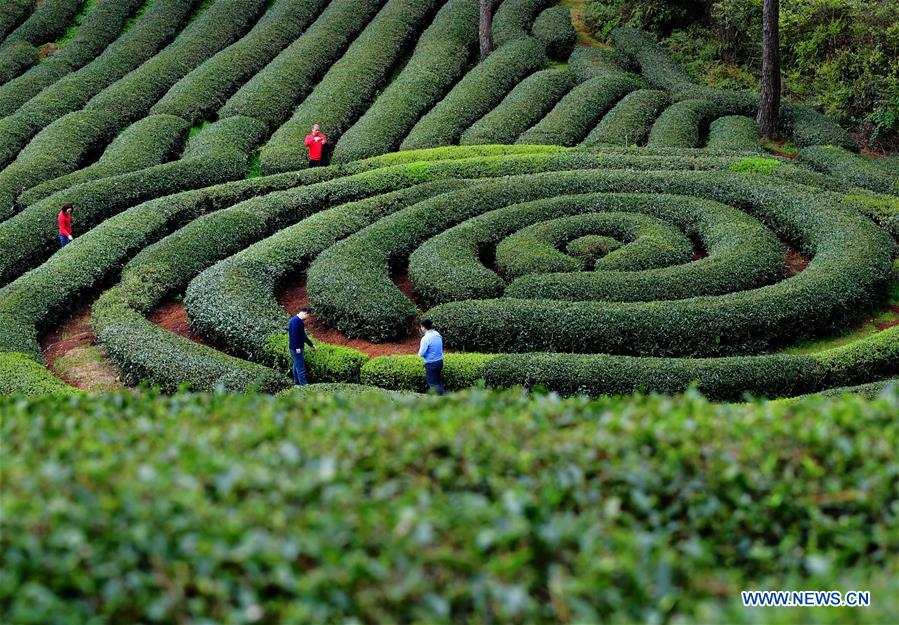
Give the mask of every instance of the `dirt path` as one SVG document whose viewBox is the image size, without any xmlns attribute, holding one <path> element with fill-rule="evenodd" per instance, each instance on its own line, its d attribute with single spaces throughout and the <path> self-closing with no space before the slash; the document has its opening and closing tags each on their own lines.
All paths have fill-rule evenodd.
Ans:
<svg viewBox="0 0 899 625">
<path fill-rule="evenodd" d="M 210 343 L 200 336 L 192 332 L 186 310 L 182 301 L 175 299 L 170 299 L 165 301 L 148 315 L 148 319 L 153 323 L 158 326 L 191 341 L 210 347 Z"/>
<path fill-rule="evenodd" d="M 91 306 L 85 306 L 52 330 L 40 337 L 40 344 L 49 370 L 68 384 L 85 391 L 106 392 L 126 389 L 117 371 L 109 361 L 104 350 L 97 343 L 90 324 Z"/>
<path fill-rule="evenodd" d="M 810 261 L 797 250 L 789 245 L 785 245 L 785 274 L 787 278 L 792 277 L 804 271 Z"/>
<path fill-rule="evenodd" d="M 598 47 L 609 48 L 611 47 L 595 38 L 590 32 L 586 25 L 584 17 L 584 0 L 563 0 L 559 3 L 565 7 L 570 9 L 572 16 L 572 23 L 577 34 L 577 45 L 591 47 Z"/>
<path fill-rule="evenodd" d="M 344 346 L 358 350 L 372 357 L 406 354 L 416 354 L 419 346 L 418 327 L 410 327 L 409 335 L 401 341 L 384 343 L 373 343 L 364 339 L 350 338 L 337 330 L 327 327 L 313 316 L 306 324 L 307 330 L 315 339 L 331 344 Z M 304 276 L 283 283 L 275 295 L 279 303 L 289 314 L 294 314 L 301 308 L 309 304 Z M 398 273 L 391 276 L 392 280 L 408 298 L 417 304 L 417 299 L 412 282 L 405 273 Z"/>
</svg>

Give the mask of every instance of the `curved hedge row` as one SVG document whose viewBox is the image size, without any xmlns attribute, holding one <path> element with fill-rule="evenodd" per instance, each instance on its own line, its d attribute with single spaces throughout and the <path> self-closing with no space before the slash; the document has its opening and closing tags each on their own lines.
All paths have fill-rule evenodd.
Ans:
<svg viewBox="0 0 899 625">
<path fill-rule="evenodd" d="M 145 0 L 124 0 L 119 2 L 102 2 L 96 5 L 85 18 L 72 39 L 52 55 L 23 74 L 0 87 L 0 117 L 11 114 L 31 98 L 69 73 L 83 66 L 99 55 L 114 41 L 120 36 L 130 16 L 143 4 Z"/>
<path fill-rule="evenodd" d="M 7 36 L 0 48 L 0 85 L 13 79 L 30 66 L 38 62 L 38 52 L 36 45 L 52 41 L 64 32 L 78 13 L 85 0 L 44 0 L 36 5 L 33 13 Z"/>
<path fill-rule="evenodd" d="M 261 241 L 207 269 L 191 281 L 185 296 L 185 304 L 193 329 L 230 353 L 271 365 L 281 359 L 278 353 L 274 358 L 267 352 L 267 342 L 272 335 L 285 333 L 288 317 L 275 298 L 277 284 L 289 276 L 303 273 L 315 257 L 339 240 L 384 217 L 411 204 L 461 186 L 460 181 L 440 181 L 420 185 L 337 206 L 317 213 Z"/>
<path fill-rule="evenodd" d="M 120 127 L 117 115 L 98 111 L 81 110 L 70 113 L 54 122 L 39 133 L 27 146 L 13 163 L 0 172 L 0 222 L 8 219 L 19 211 L 14 198 L 19 194 L 42 182 L 71 172 L 79 168 L 91 155 L 99 150 L 118 134 Z"/>
<path fill-rule="evenodd" d="M 558 194 L 573 194 L 591 190 L 591 180 L 600 174 L 578 170 L 603 167 L 659 168 L 666 160 L 572 152 L 552 157 L 512 157 L 496 161 L 500 169 L 482 169 L 473 162 L 447 163 L 445 176 L 483 177 L 516 174 L 498 181 L 473 183 L 471 188 L 437 197 L 397 212 L 338 243 L 319 256 L 309 269 L 307 287 L 310 300 L 318 315 L 329 325 L 352 337 L 360 336 L 372 341 L 381 342 L 407 335 L 419 311 L 399 290 L 388 275 L 388 264 L 405 258 L 417 245 L 468 218 L 508 205 Z M 627 178 L 627 174 L 608 174 L 613 179 Z M 687 161 L 678 165 L 689 169 L 694 163 Z M 418 171 L 432 179 L 422 167 Z M 638 189 L 640 183 L 630 183 Z"/>
<path fill-rule="evenodd" d="M 513 40 L 528 37 L 534 20 L 541 11 L 553 3 L 553 0 L 502 0 L 501 4 L 495 11 L 492 22 L 492 37 L 494 46 L 498 48 Z"/>
<path fill-rule="evenodd" d="M 757 109 L 759 97 L 758 93 L 748 91 L 732 92 L 696 85 L 681 66 L 675 62 L 668 52 L 658 45 L 649 33 L 631 28 L 618 28 L 612 31 L 612 40 L 616 48 L 632 57 L 640 66 L 642 73 L 650 85 L 666 91 L 674 101 L 689 99 L 701 99 L 713 101 L 731 114 L 754 115 Z M 812 145 L 831 144 L 857 150 L 857 144 L 847 131 L 825 116 L 809 107 L 783 102 L 781 109 L 781 124 L 791 131 L 794 142 L 803 147 Z"/>
<path fill-rule="evenodd" d="M 387 0 L 332 0 L 314 23 L 295 41 L 285 49 L 234 94 L 219 111 L 219 117 L 244 116 L 254 117 L 266 123 L 268 131 L 272 132 L 289 119 L 294 109 L 313 89 L 319 80 L 375 15 Z"/>
<path fill-rule="evenodd" d="M 65 76 L 24 104 L 15 113 L 0 120 L 0 167 L 5 166 L 14 160 L 19 151 L 40 131 L 65 114 L 80 109 L 95 95 L 141 65 L 154 55 L 176 35 L 198 0 L 156 0 L 131 29 L 106 49 L 104 53 L 82 68 Z"/>
<path fill-rule="evenodd" d="M 27 19 L 33 7 L 33 0 L 8 0 L 0 6 L 0 42 L 3 42 L 10 33 L 21 23 Z"/>
<path fill-rule="evenodd" d="M 844 182 L 849 185 L 861 187 L 877 192 L 899 195 L 899 168 L 890 175 L 872 162 L 866 160 L 859 156 L 840 147 L 827 145 L 818 145 L 802 148 L 799 153 L 799 161 L 810 165 L 817 170 Z"/>
<path fill-rule="evenodd" d="M 53 375 L 30 355 L 4 352 L 0 354 L 0 396 L 13 394 L 28 397 L 67 396 L 78 394 L 76 390 Z"/>
<path fill-rule="evenodd" d="M 145 116 L 152 104 L 185 72 L 239 35 L 248 27 L 265 0 L 224 0 L 212 6 L 186 29 L 171 46 L 90 100 L 84 109 L 64 116 L 40 132 L 10 167 L 0 174 L 0 191 L 25 190 L 38 183 L 76 170 L 84 158 L 114 137 L 122 127 Z M 0 219 L 8 218 L 13 213 L 13 207 L 0 205 Z"/>
<path fill-rule="evenodd" d="M 537 350 L 666 355 L 707 355 L 757 351 L 784 340 L 843 326 L 880 301 L 890 277 L 895 245 L 885 232 L 840 207 L 838 197 L 756 177 L 749 178 L 727 174 L 667 173 L 663 179 L 651 171 L 614 184 L 617 191 L 639 184 L 644 191 L 685 193 L 740 206 L 770 226 L 782 239 L 796 241 L 814 257 L 808 269 L 793 278 L 771 286 L 733 294 L 642 304 L 549 302 L 540 300 L 472 300 L 441 305 L 428 312 L 450 345 L 458 348 L 492 352 Z M 615 180 L 614 174 L 591 175 L 590 178 Z"/>
<path fill-rule="evenodd" d="M 599 355 L 545 354 L 536 353 L 499 355 L 488 361 L 482 372 L 487 384 L 498 387 L 519 386 L 541 386 L 562 394 L 585 394 L 593 396 L 648 391 L 667 394 L 682 392 L 695 384 L 698 390 L 710 398 L 722 400 L 739 400 L 749 393 L 759 397 L 793 396 L 839 386 L 851 385 L 894 374 L 899 366 L 899 328 L 892 328 L 846 346 L 808 355 L 772 355 L 690 359 L 686 358 L 655 358 Z"/>
<path fill-rule="evenodd" d="M 568 58 L 568 67 L 572 74 L 579 83 L 603 74 L 622 72 L 632 72 L 636 68 L 627 56 L 616 50 L 604 48 L 577 46 Z M 633 74 L 632 78 L 639 79 L 637 75 Z"/>
<path fill-rule="evenodd" d="M 758 144 L 759 132 L 758 126 L 755 120 L 749 117 L 737 115 L 719 117 L 710 124 L 706 147 L 711 150 L 727 150 L 762 151 Z"/>
<path fill-rule="evenodd" d="M 124 77 L 92 98 L 86 105 L 86 110 L 116 111 L 122 120 L 134 121 L 146 115 L 154 104 L 176 83 L 190 71 L 245 34 L 253 25 L 267 4 L 267 0 L 218 0 L 203 11 L 201 15 L 187 25 L 174 41 L 158 54 Z"/>
<path fill-rule="evenodd" d="M 700 147 L 705 141 L 709 125 L 714 118 L 721 116 L 721 109 L 714 102 L 696 99 L 678 101 L 663 111 L 652 126 L 647 143 L 651 147 Z"/>
<path fill-rule="evenodd" d="M 213 116 L 239 88 L 266 66 L 283 49 L 303 33 L 321 12 L 329 0 L 278 0 L 263 16 L 247 35 L 218 53 L 179 80 L 150 110 L 151 114 L 170 114 L 182 117 L 194 125 Z"/>
<path fill-rule="evenodd" d="M 486 144 L 513 144 L 522 134 L 535 125 L 572 89 L 574 83 L 570 71 L 558 69 L 547 69 L 536 72 L 523 80 L 490 112 L 475 123 L 462 134 L 459 141 L 461 145 Z"/>
<path fill-rule="evenodd" d="M 313 124 L 318 122 L 332 144 L 336 143 L 342 135 L 368 108 L 388 79 L 391 71 L 402 55 L 409 41 L 413 39 L 436 5 L 438 0 L 390 0 L 381 11 L 353 43 L 342 58 L 333 65 L 312 92 L 294 112 L 291 118 L 276 131 L 261 152 L 262 170 L 267 174 L 299 169 L 307 165 L 308 157 L 303 142 Z"/>
<path fill-rule="evenodd" d="M 638 81 L 621 72 L 601 74 L 578 85 L 562 98 L 554 108 L 534 126 L 518 137 L 517 144 L 552 144 L 572 146 L 581 142 L 596 124 L 619 100 L 639 87 Z"/>
<path fill-rule="evenodd" d="M 893 236 L 894 240 L 899 241 L 899 199 L 894 196 L 854 193 L 842 196 L 844 206 L 858 211 L 868 217 Z"/>
<path fill-rule="evenodd" d="M 499 104 L 518 83 L 544 65 L 545 57 L 542 46 L 533 38 L 527 37 L 514 40 L 492 52 L 486 60 L 476 66 L 426 115 L 417 122 L 400 146 L 400 150 L 408 150 L 456 144 L 464 131 Z"/>
<path fill-rule="evenodd" d="M 763 228 L 737 211 L 716 204 L 671 196 L 615 194 L 564 195 L 498 208 L 462 222 L 425 242 L 409 257 L 409 273 L 418 293 L 425 302 L 439 303 L 463 299 L 478 299 L 501 296 L 506 286 L 504 280 L 481 263 L 479 252 L 497 245 L 496 262 L 506 278 L 534 271 L 553 272 L 553 262 L 575 272 L 582 269 L 582 261 L 558 252 L 555 248 L 534 250 L 532 245 L 526 250 L 519 248 L 515 237 L 505 238 L 520 229 L 545 220 L 602 211 L 632 211 L 674 220 L 692 236 L 702 237 L 712 255 L 729 254 L 731 245 L 742 245 L 753 239 L 750 249 L 772 266 L 762 271 L 770 282 L 772 271 L 780 269 L 783 260 L 780 246 Z M 671 246 L 663 248 L 665 253 L 677 250 L 689 260 L 693 245 L 679 233 L 666 228 L 662 236 L 675 235 Z M 623 268 L 629 253 L 632 262 L 642 255 L 639 244 L 620 255 L 617 267 Z M 728 236 L 723 230 L 731 219 L 738 234 L 733 242 L 725 240 L 718 246 L 718 238 Z M 619 282 L 614 275 L 602 274 L 614 283 L 635 280 L 633 275 L 622 275 Z M 697 218 L 693 206 L 700 206 L 710 213 Z M 762 279 L 757 270 L 743 278 L 750 281 Z M 708 260 L 695 268 L 700 275 L 703 266 L 718 265 L 714 261 Z M 651 252 L 657 249 L 653 241 L 642 250 Z"/>
<path fill-rule="evenodd" d="M 28 190 L 17 199 L 20 206 L 28 206 L 57 192 L 85 182 L 143 169 L 166 162 L 180 151 L 190 124 L 181 118 L 170 115 L 151 115 L 136 122 L 120 133 L 109 145 L 95 164 L 72 173 L 48 180 Z"/>
<path fill-rule="evenodd" d="M 477 0 L 450 0 L 439 11 L 431 24 L 421 36 L 408 63 L 368 110 L 342 137 L 334 149 L 333 161 L 337 163 L 361 159 L 395 150 L 424 113 L 440 100 L 467 69 L 471 47 L 477 39 Z"/>
<path fill-rule="evenodd" d="M 640 89 L 627 94 L 608 112 L 587 136 L 581 145 L 590 146 L 605 144 L 630 146 L 644 143 L 654 122 L 658 119 L 659 115 L 669 103 L 668 97 L 663 91 Z M 662 143 L 657 147 L 672 147 Z"/>
<path fill-rule="evenodd" d="M 262 131 L 260 122 L 247 118 L 229 118 L 206 128 L 189 142 L 187 158 L 138 171 L 89 182 L 57 193 L 33 204 L 11 219 L 0 224 L 0 284 L 6 283 L 58 250 L 56 238 L 56 216 L 62 203 L 70 202 L 76 206 L 76 213 L 73 224 L 76 236 L 80 236 L 113 215 L 140 202 L 189 189 L 197 189 L 243 177 L 247 169 L 248 147 L 257 144 Z"/>
<path fill-rule="evenodd" d="M 577 35 L 572 22 L 571 10 L 563 6 L 554 6 L 544 10 L 534 21 L 532 31 L 533 35 L 544 47 L 548 57 L 562 61 L 566 60 L 574 48 L 577 39 Z"/>
</svg>

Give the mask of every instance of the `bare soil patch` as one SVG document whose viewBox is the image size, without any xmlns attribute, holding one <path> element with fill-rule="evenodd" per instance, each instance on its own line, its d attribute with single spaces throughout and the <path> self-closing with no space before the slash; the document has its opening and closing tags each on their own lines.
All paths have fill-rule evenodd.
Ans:
<svg viewBox="0 0 899 625">
<path fill-rule="evenodd" d="M 160 327 L 191 341 L 208 346 L 211 344 L 200 336 L 194 333 L 191 329 L 188 316 L 182 301 L 175 299 L 169 299 L 164 302 L 151 313 L 148 318 L 151 322 Z"/>
<path fill-rule="evenodd" d="M 90 324 L 91 306 L 85 306 L 40 337 L 39 341 L 49 370 L 58 377 L 68 384 L 84 391 L 109 391 L 125 389 L 121 377 L 108 359 L 104 350 L 98 345 Z"/>
</svg>

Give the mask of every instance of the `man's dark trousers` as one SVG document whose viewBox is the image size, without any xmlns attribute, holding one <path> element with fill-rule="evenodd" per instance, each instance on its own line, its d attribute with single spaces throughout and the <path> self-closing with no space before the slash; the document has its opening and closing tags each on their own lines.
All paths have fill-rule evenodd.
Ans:
<svg viewBox="0 0 899 625">
<path fill-rule="evenodd" d="M 442 376 L 443 364 L 443 360 L 433 362 L 425 363 L 425 372 L 427 384 L 430 390 L 435 392 L 439 395 L 445 395 L 445 387 Z"/>
<path fill-rule="evenodd" d="M 304 359 L 304 350 L 297 354 L 295 350 L 292 351 L 293 363 L 292 374 L 295 385 L 306 385 L 307 383 Z"/>
<path fill-rule="evenodd" d="M 321 160 L 311 160 L 310 158 L 308 165 L 310 168 L 323 166 L 323 161 Z"/>
</svg>

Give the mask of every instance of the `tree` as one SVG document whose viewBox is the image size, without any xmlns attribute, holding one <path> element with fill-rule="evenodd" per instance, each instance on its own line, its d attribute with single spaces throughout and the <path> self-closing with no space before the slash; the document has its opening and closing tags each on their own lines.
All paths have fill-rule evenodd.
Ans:
<svg viewBox="0 0 899 625">
<path fill-rule="evenodd" d="M 764 0 L 763 5 L 762 68 L 761 83 L 761 90 L 757 120 L 762 137 L 769 139 L 776 135 L 780 107 L 781 87 L 781 78 L 779 48 L 779 0 Z"/>
<path fill-rule="evenodd" d="M 479 38 L 480 46 L 480 56 L 481 62 L 488 57 L 492 50 L 492 0 L 480 0 Z"/>
</svg>

